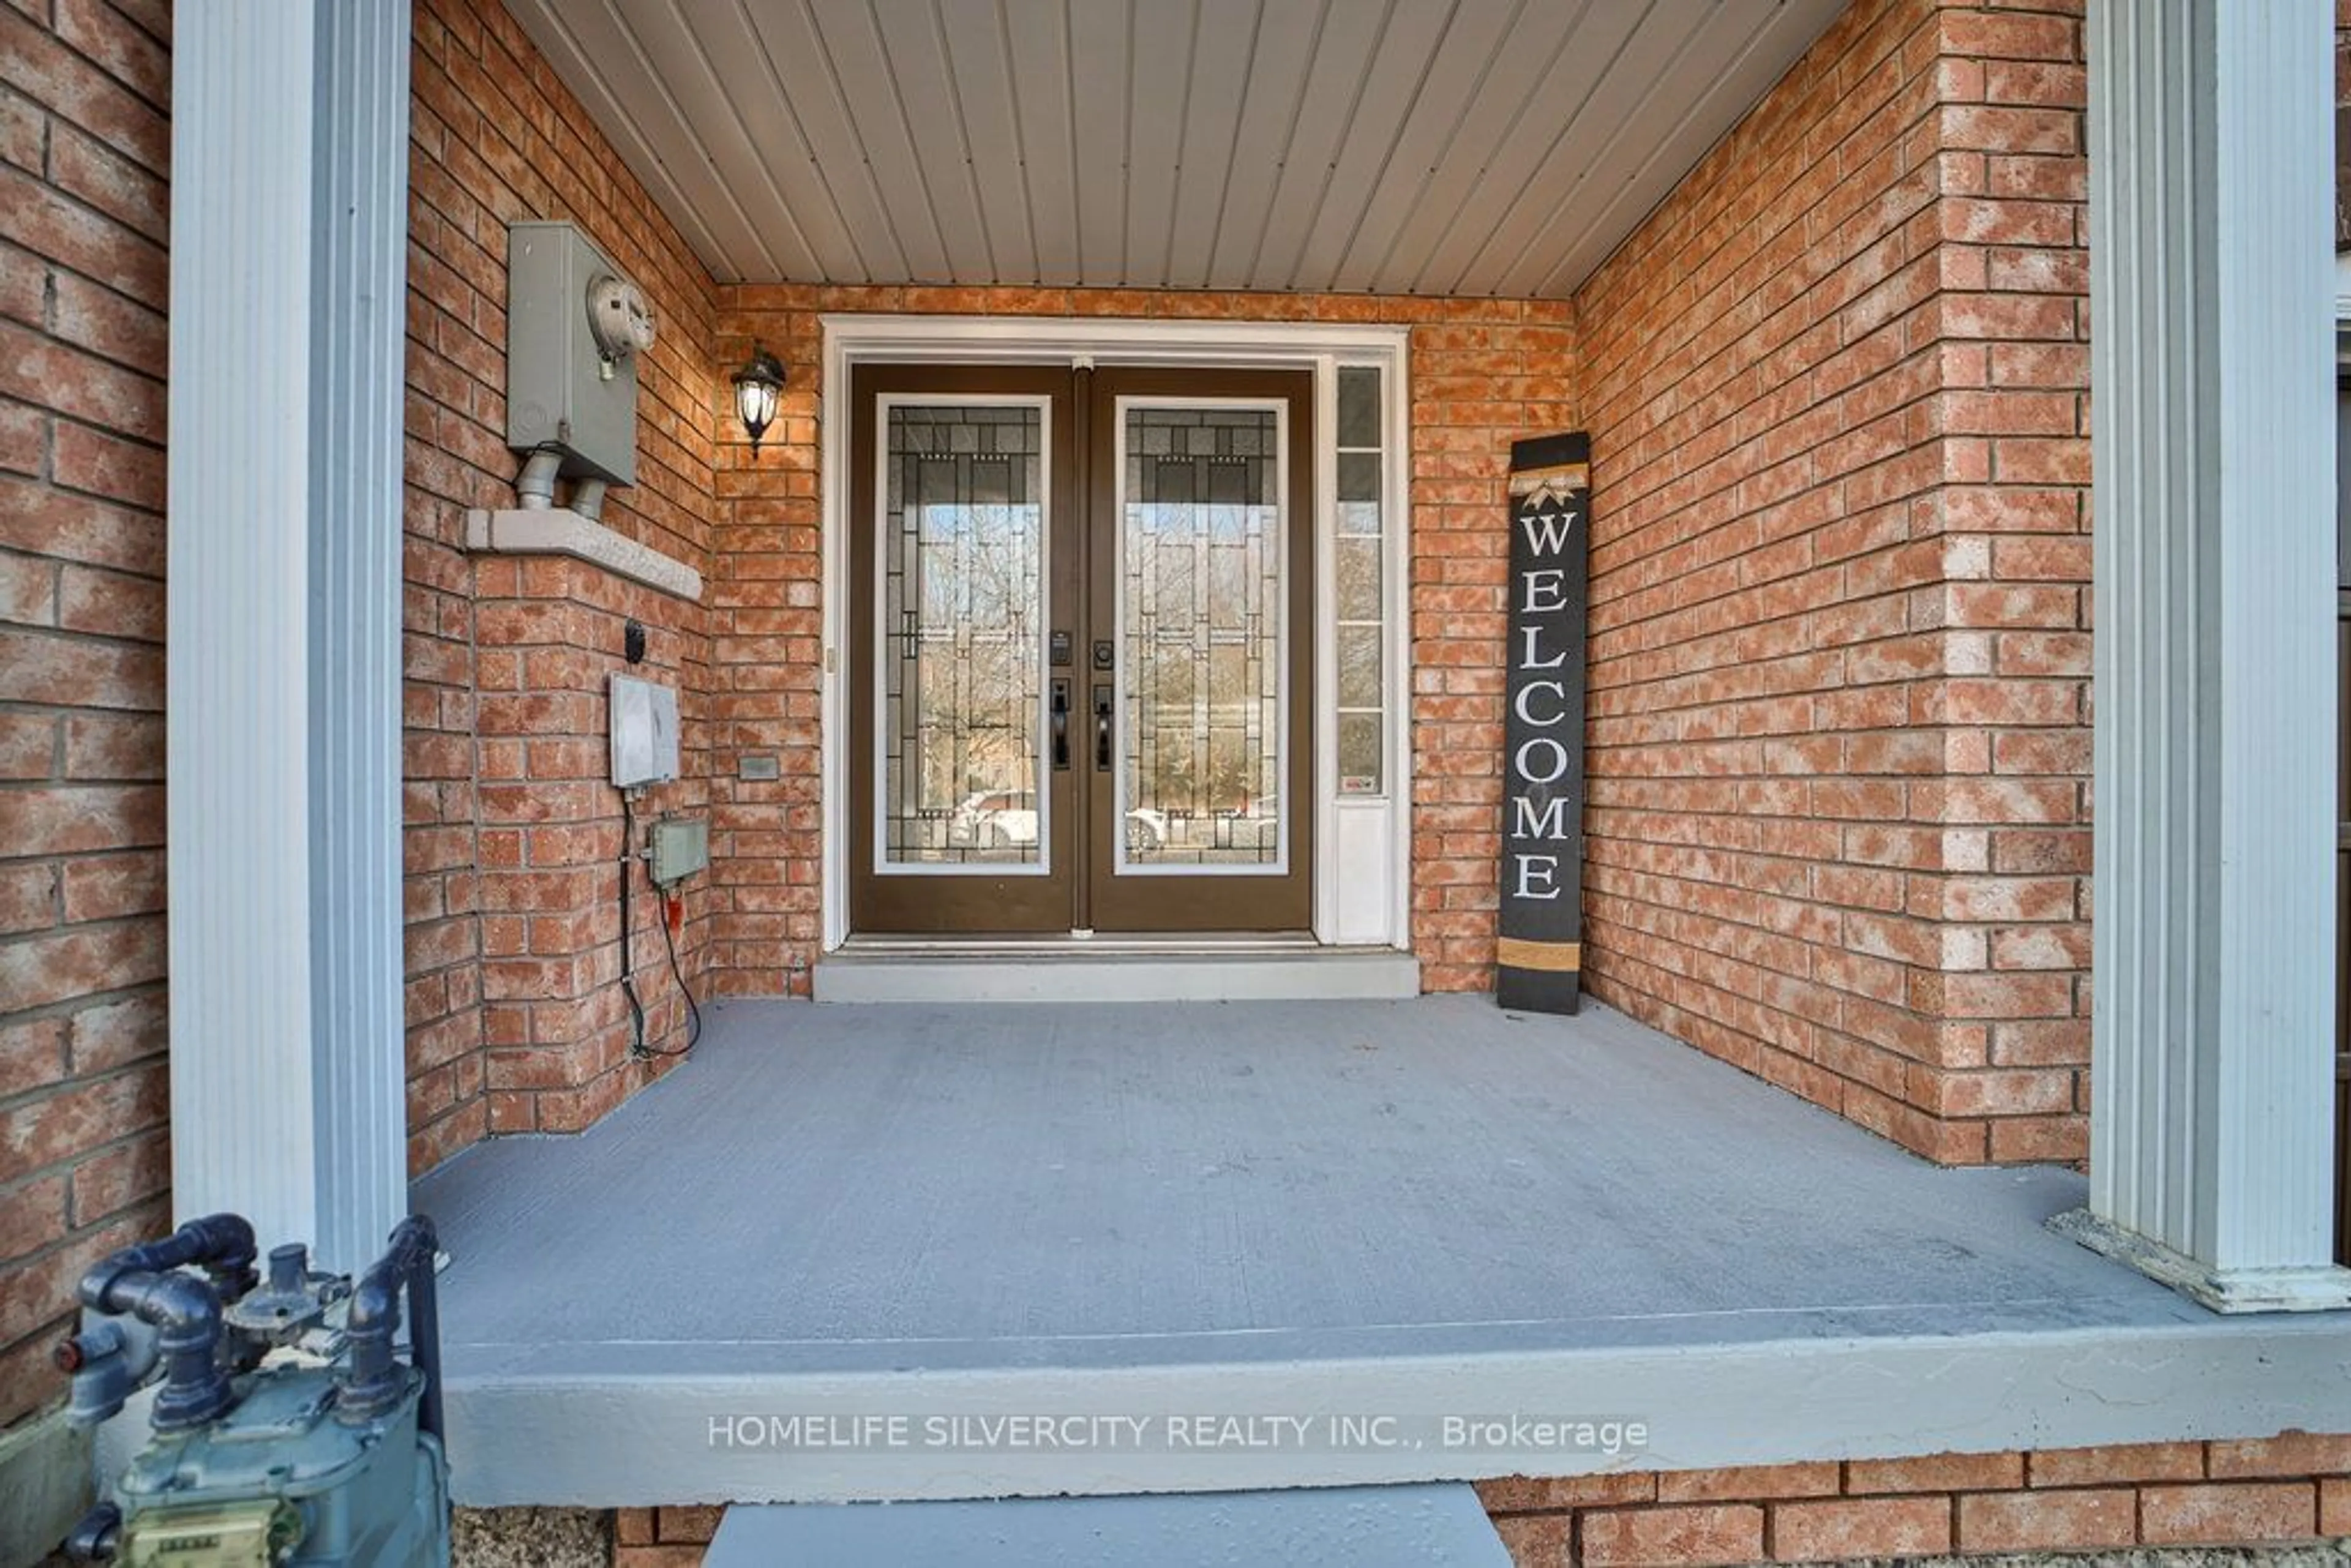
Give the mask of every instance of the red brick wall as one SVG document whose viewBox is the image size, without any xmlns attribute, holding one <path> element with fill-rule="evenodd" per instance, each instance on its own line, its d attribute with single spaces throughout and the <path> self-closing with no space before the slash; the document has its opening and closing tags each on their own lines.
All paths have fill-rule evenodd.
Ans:
<svg viewBox="0 0 2351 1568">
<path fill-rule="evenodd" d="M 1565 303 L 1057 289 L 740 287 L 722 289 L 716 358 L 736 364 L 760 340 L 786 362 L 789 386 L 778 421 L 755 464 L 733 430 L 718 474 L 722 509 L 711 595 L 714 856 L 719 856 L 715 986 L 732 992 L 802 991 L 820 941 L 818 730 L 821 622 L 817 410 L 821 368 L 820 312 L 879 312 L 1327 320 L 1410 323 L 1413 698 L 1415 883 L 1412 938 L 1430 989 L 1474 989 L 1491 986 L 1499 848 L 1501 660 L 1505 616 L 1505 488 L 1510 440 L 1575 423 L 1573 337 Z M 758 785 L 732 779 L 738 750 L 778 753 L 784 781 Z"/>
<path fill-rule="evenodd" d="M 73 1282 L 97 1256 L 166 1224 L 169 1165 L 164 1051 L 162 528 L 170 7 L 161 0 L 40 0 L 0 10 L 0 1427 L 47 1399 L 57 1385 L 43 1357 L 66 1323 Z"/>
<path fill-rule="evenodd" d="M 2351 1437 L 2289 1435 L 2260 1442 L 2180 1442 L 1880 1460 L 1833 1460 L 1697 1471 L 1639 1472 L 1481 1482 L 1479 1495 L 1519 1568 L 1690 1568 L 1708 1564 L 2211 1545 L 2279 1544 L 2351 1535 Z M 612 1568 L 696 1568 L 724 1511 L 712 1506 L 616 1510 Z"/>
<path fill-rule="evenodd" d="M 622 667 L 622 626 L 632 616 L 649 627 L 653 674 L 681 687 L 687 778 L 651 792 L 641 814 L 701 808 L 703 615 L 700 607 L 569 559 L 469 558 L 461 549 L 467 508 L 513 507 L 518 461 L 504 444 L 507 230 L 516 219 L 570 219 L 644 288 L 659 320 L 656 347 L 639 363 L 638 485 L 608 496 L 605 525 L 706 572 L 713 507 L 713 287 L 706 273 L 507 11 L 492 0 L 419 0 L 414 28 L 408 367 L 406 831 L 411 1166 L 422 1170 L 491 1131 L 574 1130 L 609 1109 L 667 1062 L 631 1063 L 619 972 L 620 798 L 607 783 L 604 677 Z M 649 896 L 636 905 L 635 962 L 652 1044 L 675 1045 L 684 1019 Z M 703 963 L 709 894 L 695 879 L 679 954 L 689 977 Z"/>
<path fill-rule="evenodd" d="M 1481 1484 L 1480 1494 L 1520 1568 L 1624 1568 L 1765 1561 L 1785 1563 L 1929 1555 L 2295 1542 L 2351 1533 L 2351 1437 L 2291 1434 L 2265 1441 L 2162 1443 L 2090 1448 L 1939 1456 L 1917 1459 L 1828 1461 L 1711 1471 L 1648 1473 Z"/>
<path fill-rule="evenodd" d="M 701 694 L 705 677 L 700 611 L 681 617 L 678 601 L 584 562 L 561 558 L 485 558 L 476 563 L 480 724 L 479 828 L 489 1132 L 579 1132 L 674 1062 L 674 1057 L 632 1060 L 632 1022 L 620 979 L 618 856 L 623 827 L 618 793 L 608 782 L 607 675 L 628 667 L 620 651 L 626 620 L 648 626 L 648 660 L 632 673 L 680 689 L 684 778 L 650 790 L 636 810 L 639 834 L 660 811 L 703 810 Z M 668 967 L 656 904 L 642 866 L 632 873 L 632 961 L 648 1048 L 665 1051 L 683 1047 L 687 1010 Z M 701 995 L 710 879 L 697 876 L 684 892 L 692 919 L 675 939 L 682 973 Z"/>
<path fill-rule="evenodd" d="M 1996 10 L 1929 0 L 1859 0 L 1577 295 L 1587 407 L 1595 451 L 1586 947 L 1593 991 L 1635 1015 L 1938 1160 L 2077 1158 L 2085 1154 L 2088 579 L 2080 33 L 2074 0 L 2032 0 Z"/>
</svg>

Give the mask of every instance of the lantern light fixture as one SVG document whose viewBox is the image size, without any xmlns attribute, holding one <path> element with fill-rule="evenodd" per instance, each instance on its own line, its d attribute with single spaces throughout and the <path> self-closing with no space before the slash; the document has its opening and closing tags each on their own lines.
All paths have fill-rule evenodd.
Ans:
<svg viewBox="0 0 2351 1568">
<path fill-rule="evenodd" d="M 757 343 L 747 362 L 731 377 L 737 414 L 749 438 L 752 455 L 756 458 L 762 438 L 776 416 L 784 382 L 784 371 L 778 358 Z"/>
</svg>

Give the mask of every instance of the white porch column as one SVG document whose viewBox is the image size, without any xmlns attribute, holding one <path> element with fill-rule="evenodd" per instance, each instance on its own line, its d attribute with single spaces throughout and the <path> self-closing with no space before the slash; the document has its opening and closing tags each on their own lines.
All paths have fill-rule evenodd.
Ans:
<svg viewBox="0 0 2351 1568">
<path fill-rule="evenodd" d="M 2092 0 L 2088 24 L 2095 575 L 2095 873 L 2091 1208 L 2073 1231 L 2222 1312 L 2327 1307 L 2351 1302 L 2351 1273 L 2331 1266 L 2335 724 L 2331 5 L 2325 0 Z"/>
<path fill-rule="evenodd" d="M 169 408 L 168 721 L 170 1007 L 174 1205 L 182 1217 L 225 1208 L 249 1215 L 262 1244 L 309 1240 L 326 1267 L 362 1268 L 405 1210 L 400 788 L 402 408 L 410 13 L 408 0 L 183 0 L 174 16 Z"/>
</svg>

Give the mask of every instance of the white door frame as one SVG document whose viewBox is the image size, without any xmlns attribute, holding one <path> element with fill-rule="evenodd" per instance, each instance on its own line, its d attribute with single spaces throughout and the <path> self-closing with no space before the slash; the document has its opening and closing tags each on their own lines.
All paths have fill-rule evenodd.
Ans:
<svg viewBox="0 0 2351 1568">
<path fill-rule="evenodd" d="M 1313 481 L 1315 520 L 1314 714 L 1310 734 L 1315 751 L 1313 932 L 1322 944 L 1408 949 L 1412 780 L 1410 768 L 1408 328 L 1352 324 L 829 314 L 822 316 L 823 374 L 819 401 L 824 655 L 820 698 L 822 950 L 831 953 L 848 937 L 849 744 L 849 593 L 851 371 L 856 365 L 895 362 L 1189 365 L 1311 371 L 1315 378 L 1316 439 Z M 1383 371 L 1383 564 L 1384 768 L 1382 795 L 1343 800 L 1336 794 L 1335 537 L 1337 370 L 1342 365 L 1375 365 Z"/>
</svg>

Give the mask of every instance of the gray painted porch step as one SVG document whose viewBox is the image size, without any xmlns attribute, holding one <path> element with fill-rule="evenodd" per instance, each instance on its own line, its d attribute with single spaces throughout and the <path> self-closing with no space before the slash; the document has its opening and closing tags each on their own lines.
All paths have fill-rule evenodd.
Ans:
<svg viewBox="0 0 2351 1568">
<path fill-rule="evenodd" d="M 1419 994 L 1419 964 L 1414 956 L 1384 948 L 1157 949 L 1104 941 L 1099 944 L 1031 945 L 956 951 L 852 947 L 825 956 L 813 971 L 813 998 L 820 1003 L 1171 1002 L 1216 1001 L 1407 999 Z"/>
<path fill-rule="evenodd" d="M 1127 1568 L 1509 1568 L 1510 1557 L 1470 1485 L 1458 1482 L 1240 1492 L 988 1500 L 729 1507 L 704 1561 L 705 1568 L 1087 1568 L 1098 1564 Z"/>
</svg>

